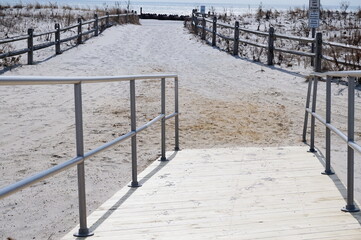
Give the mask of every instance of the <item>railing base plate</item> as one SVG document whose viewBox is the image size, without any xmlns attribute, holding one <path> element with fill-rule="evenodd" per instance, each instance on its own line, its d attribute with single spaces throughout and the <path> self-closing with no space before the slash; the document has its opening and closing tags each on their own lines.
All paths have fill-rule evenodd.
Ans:
<svg viewBox="0 0 361 240">
<path fill-rule="evenodd" d="M 341 211 L 346 212 L 352 212 L 350 213 L 354 212 L 358 212 L 361 210 L 353 205 L 351 206 L 346 205 L 348 206 L 343 207 L 341 210 Z"/>
<path fill-rule="evenodd" d="M 89 231 L 88 229 L 82 230 L 80 228 L 78 233 L 74 233 L 73 236 L 76 237 L 89 237 L 94 235 L 94 233 Z"/>
<path fill-rule="evenodd" d="M 308 153 L 309 152 L 313 153 L 318 152 L 314 149 L 309 149 Z"/>
<path fill-rule="evenodd" d="M 332 175 L 336 174 L 332 171 L 324 171 L 320 173 L 323 175 Z"/>
<path fill-rule="evenodd" d="M 137 182 L 135 183 L 132 182 L 132 183 L 128 185 L 128 187 L 135 188 L 141 187 L 142 185 Z"/>
<path fill-rule="evenodd" d="M 163 157 L 162 158 L 161 157 L 159 161 L 164 162 L 169 161 L 167 158 Z"/>
</svg>

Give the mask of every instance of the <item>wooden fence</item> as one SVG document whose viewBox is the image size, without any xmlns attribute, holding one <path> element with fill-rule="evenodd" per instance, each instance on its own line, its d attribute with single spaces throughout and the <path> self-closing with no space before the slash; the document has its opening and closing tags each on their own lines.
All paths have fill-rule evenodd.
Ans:
<svg viewBox="0 0 361 240">
<path fill-rule="evenodd" d="M 76 44 L 81 44 L 84 40 L 84 36 L 94 33 L 94 36 L 98 36 L 102 31 L 111 26 L 110 19 L 118 18 L 119 21 L 122 16 L 128 22 L 130 16 L 136 16 L 136 13 L 117 14 L 111 15 L 107 12 L 104 16 L 100 17 L 96 14 L 94 14 L 94 19 L 83 21 L 82 18 L 78 18 L 78 23 L 73 25 L 62 28 L 60 26 L 57 22 L 55 25 L 55 30 L 47 32 L 41 33 L 34 33 L 34 29 L 30 28 L 28 30 L 28 34 L 23 36 L 19 36 L 7 39 L 0 40 L 0 45 L 3 44 L 20 41 L 27 40 L 27 48 L 12 51 L 0 54 L 0 59 L 19 55 L 27 53 L 27 62 L 29 65 L 33 64 L 33 53 L 34 51 L 50 47 L 55 45 L 55 54 L 61 54 L 61 43 L 67 42 L 76 39 Z M 55 36 L 55 40 L 48 42 L 34 45 L 34 38 L 52 34 L 56 35 Z M 75 28 L 77 29 L 77 34 L 66 38 L 61 39 L 61 33 L 62 33 Z M 84 26 L 88 26 L 88 30 L 84 31 Z"/>
<path fill-rule="evenodd" d="M 235 21 L 235 25 L 231 25 L 217 22 L 217 17 L 209 15 L 211 14 L 201 14 L 195 10 L 193 10 L 191 20 L 192 29 L 195 34 L 200 36 L 202 40 L 206 40 L 207 33 L 211 33 L 211 41 L 207 42 L 213 46 L 216 46 L 216 41 L 217 37 L 229 41 L 233 41 L 233 49 L 232 54 L 236 56 L 239 54 L 239 48 L 240 44 L 250 45 L 268 50 L 267 51 L 267 65 L 274 65 L 274 52 L 281 52 L 311 58 L 311 63 L 314 68 L 315 72 L 321 72 L 322 68 L 322 60 L 359 68 L 361 68 L 360 59 L 357 64 L 338 59 L 334 57 L 327 56 L 323 54 L 325 46 L 343 48 L 349 51 L 359 51 L 361 54 L 361 47 L 342 44 L 338 43 L 323 41 L 322 38 L 322 33 L 318 32 L 315 38 L 310 38 L 286 35 L 280 34 L 276 34 L 274 28 L 270 27 L 268 32 L 257 31 L 239 27 L 239 22 Z M 308 51 L 302 51 L 275 47 L 275 41 L 278 39 L 285 39 L 311 45 Z M 240 34 L 241 32 L 253 34 L 268 38 L 267 44 L 263 44 L 249 40 L 240 38 Z M 217 31 L 218 26 L 219 27 L 233 30 L 233 36 L 227 36 L 222 34 Z"/>
</svg>

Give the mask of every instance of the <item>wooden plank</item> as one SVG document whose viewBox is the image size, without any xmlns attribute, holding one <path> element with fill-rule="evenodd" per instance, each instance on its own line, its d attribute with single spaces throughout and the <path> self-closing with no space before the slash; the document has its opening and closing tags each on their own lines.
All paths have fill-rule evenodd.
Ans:
<svg viewBox="0 0 361 240">
<path fill-rule="evenodd" d="M 94 239 L 243 239 L 359 239 L 361 235 L 361 215 L 341 212 L 340 208 L 346 205 L 341 193 L 345 188 L 336 176 L 326 176 L 319 174 L 323 169 L 322 164 L 313 154 L 307 153 L 307 147 L 291 147 L 289 148 L 257 148 L 186 150 L 177 153 L 176 157 L 167 163 L 155 162 L 138 176 L 144 182 L 142 188 L 132 189 L 127 187 L 122 189 L 90 215 L 88 219 L 90 228 L 95 232 Z M 71 234 L 77 231 L 77 227 L 71 232 L 64 239 L 74 239 Z"/>
</svg>

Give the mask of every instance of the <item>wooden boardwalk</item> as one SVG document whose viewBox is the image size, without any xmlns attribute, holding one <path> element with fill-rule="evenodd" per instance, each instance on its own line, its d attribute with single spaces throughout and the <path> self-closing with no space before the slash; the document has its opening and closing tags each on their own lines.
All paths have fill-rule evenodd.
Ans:
<svg viewBox="0 0 361 240">
<path fill-rule="evenodd" d="M 339 210 L 346 204 L 342 194 L 346 191 L 336 175 L 330 177 L 322 175 L 323 166 L 315 155 L 307 152 L 308 147 L 286 147 L 284 148 L 246 148 L 191 150 L 183 150 L 171 156 L 169 162 L 154 162 L 138 177 L 143 186 L 137 189 L 123 188 L 88 217 L 88 223 L 95 235 L 88 239 L 105 239 L 109 240 L 184 239 L 295 239 L 361 239 L 361 213 L 351 214 Z M 74 239 L 72 234 L 78 230 L 78 226 L 63 239 Z"/>
</svg>

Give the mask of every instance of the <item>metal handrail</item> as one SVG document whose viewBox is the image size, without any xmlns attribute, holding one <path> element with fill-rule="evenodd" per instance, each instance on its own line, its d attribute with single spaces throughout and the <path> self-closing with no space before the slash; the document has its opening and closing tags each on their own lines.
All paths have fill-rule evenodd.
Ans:
<svg viewBox="0 0 361 240">
<path fill-rule="evenodd" d="M 361 77 L 361 71 L 332 71 L 328 72 L 320 73 L 316 72 L 311 74 L 310 76 L 325 77 L 329 76 L 334 77 Z"/>
<path fill-rule="evenodd" d="M 326 127 L 326 138 L 325 171 L 322 173 L 328 175 L 334 174 L 331 169 L 331 130 L 346 143 L 348 148 L 347 151 L 347 205 L 341 210 L 348 212 L 355 212 L 360 210 L 354 205 L 354 151 L 361 153 L 361 146 L 354 141 L 355 102 L 355 86 L 356 78 L 361 78 L 361 71 L 341 71 L 339 72 L 330 72 L 320 73 L 316 72 L 311 74 L 308 79 L 309 79 L 306 101 L 303 135 L 303 141 L 306 142 L 306 138 L 309 114 L 311 115 L 310 149 L 310 152 L 315 152 L 315 121 L 316 119 Z M 348 80 L 348 114 L 347 135 L 331 124 L 331 82 L 333 77 L 346 77 Z M 326 119 L 316 113 L 317 93 L 318 92 L 317 88 L 319 79 L 324 77 L 326 78 Z M 310 108 L 311 98 L 312 94 L 312 105 Z"/>
<path fill-rule="evenodd" d="M 131 187 L 140 187 L 137 178 L 137 144 L 136 135 L 160 120 L 161 122 L 161 161 L 166 161 L 166 128 L 165 121 L 171 118 L 175 117 L 175 150 L 179 151 L 179 112 L 178 89 L 178 76 L 175 74 L 159 74 L 157 75 L 112 76 L 98 77 L 22 77 L 0 76 L 0 85 L 4 86 L 19 85 L 41 85 L 70 84 L 74 84 L 75 116 L 76 140 L 77 156 L 65 162 L 0 189 L 0 199 L 4 198 L 41 180 L 48 178 L 73 166 L 77 166 L 78 170 L 79 213 L 80 226 L 79 231 L 73 236 L 85 237 L 93 235 L 89 230 L 87 226 L 87 219 L 85 191 L 85 178 L 84 161 L 89 158 L 127 139 L 131 138 L 132 154 L 132 176 Z M 82 96 L 81 85 L 87 83 L 96 83 L 119 82 L 122 81 L 130 81 L 130 98 L 131 130 L 127 133 L 106 143 L 101 146 L 84 153 L 83 138 L 82 103 Z M 135 80 L 149 80 L 151 79 L 160 79 L 161 83 L 161 113 L 157 116 L 145 124 L 137 128 L 136 123 L 136 109 Z M 167 116 L 165 111 L 166 107 L 165 90 L 166 86 L 165 79 L 174 79 L 174 113 Z"/>
</svg>

